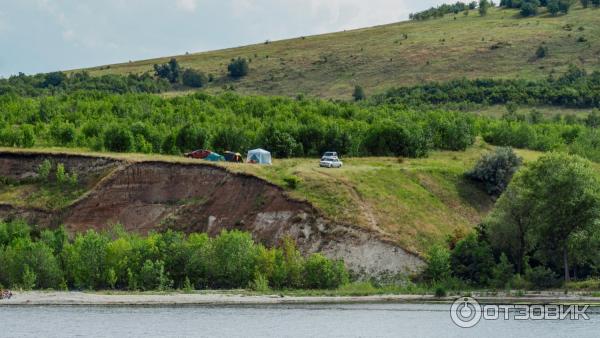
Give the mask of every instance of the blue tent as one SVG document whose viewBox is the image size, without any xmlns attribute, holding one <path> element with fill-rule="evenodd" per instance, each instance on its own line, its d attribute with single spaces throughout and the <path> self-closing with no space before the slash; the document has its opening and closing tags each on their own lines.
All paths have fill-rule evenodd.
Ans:
<svg viewBox="0 0 600 338">
<path fill-rule="evenodd" d="M 271 153 L 263 149 L 255 149 L 249 151 L 247 157 L 247 162 L 252 163 L 261 164 L 265 164 L 269 165 L 273 163 L 272 162 Z"/>
<path fill-rule="evenodd" d="M 221 161 L 225 161 L 225 158 L 221 155 L 217 153 L 211 152 L 206 158 L 205 156 L 205 160 L 216 162 Z"/>
</svg>

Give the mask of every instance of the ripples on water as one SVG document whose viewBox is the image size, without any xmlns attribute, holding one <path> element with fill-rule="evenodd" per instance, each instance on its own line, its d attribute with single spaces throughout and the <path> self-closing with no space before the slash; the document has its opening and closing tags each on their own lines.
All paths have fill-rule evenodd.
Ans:
<svg viewBox="0 0 600 338">
<path fill-rule="evenodd" d="M 573 337 L 580 338 L 600 336 L 600 315 L 594 313 L 589 321 L 483 321 L 473 329 L 460 329 L 451 322 L 448 304 L 356 304 L 352 305 L 309 305 L 277 306 L 151 307 L 100 307 L 78 306 L 50 307 L 0 307 L 0 337 L 211 337 L 476 337 L 480 338 L 495 337 Z"/>
</svg>

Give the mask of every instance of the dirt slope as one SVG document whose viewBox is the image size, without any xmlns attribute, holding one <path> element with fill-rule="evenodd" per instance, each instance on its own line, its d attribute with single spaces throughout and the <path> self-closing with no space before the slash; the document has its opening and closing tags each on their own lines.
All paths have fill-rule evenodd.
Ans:
<svg viewBox="0 0 600 338">
<path fill-rule="evenodd" d="M 76 172 L 87 191 L 66 207 L 59 210 L 47 210 L 8 203 L 0 204 L 0 218 L 25 218 L 42 226 L 55 226 L 63 224 L 72 231 L 84 231 L 91 228 L 102 229 L 117 223 L 122 224 L 126 229 L 142 233 L 168 228 L 190 232 L 202 231 L 214 235 L 225 229 L 239 229 L 251 232 L 255 238 L 268 245 L 275 245 L 286 236 L 294 238 L 304 253 L 320 251 L 332 257 L 343 258 L 353 270 L 373 273 L 413 271 L 422 265 L 421 260 L 373 232 L 349 225 L 337 224 L 325 218 L 309 203 L 292 199 L 279 187 L 254 176 L 231 172 L 223 168 L 206 164 L 172 163 L 152 161 L 129 161 L 112 158 L 59 154 L 12 153 L 0 153 L 0 177 L 18 182 L 35 177 L 38 166 L 47 158 L 54 163 L 64 163 L 67 172 Z"/>
</svg>

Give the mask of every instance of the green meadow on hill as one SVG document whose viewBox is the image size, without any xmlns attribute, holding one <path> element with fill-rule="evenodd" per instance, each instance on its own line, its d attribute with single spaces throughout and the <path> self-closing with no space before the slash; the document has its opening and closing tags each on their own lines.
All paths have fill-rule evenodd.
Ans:
<svg viewBox="0 0 600 338">
<path fill-rule="evenodd" d="M 381 92 L 390 87 L 419 84 L 428 81 L 443 81 L 461 78 L 494 78 L 540 80 L 551 74 L 565 72 L 569 64 L 575 64 L 591 71 L 600 70 L 600 27 L 598 20 L 600 9 L 584 9 L 577 5 L 566 15 L 551 16 L 543 9 L 538 16 L 523 18 L 516 9 L 492 8 L 483 18 L 474 10 L 466 16 L 463 12 L 425 21 L 410 21 L 356 30 L 270 42 L 230 49 L 176 56 L 182 67 L 188 67 L 214 75 L 215 81 L 208 86 L 211 91 L 219 91 L 225 86 L 233 86 L 239 93 L 295 96 L 299 94 L 319 97 L 350 99 L 354 85 L 361 85 L 370 94 Z M 92 75 L 153 72 L 153 65 L 167 62 L 171 57 L 89 68 Z M 250 62 L 250 73 L 239 81 L 227 78 L 227 66 L 230 60 L 238 57 L 247 58 Z M 547 47 L 547 56 L 541 59 L 536 57 L 536 51 L 542 45 Z"/>
</svg>

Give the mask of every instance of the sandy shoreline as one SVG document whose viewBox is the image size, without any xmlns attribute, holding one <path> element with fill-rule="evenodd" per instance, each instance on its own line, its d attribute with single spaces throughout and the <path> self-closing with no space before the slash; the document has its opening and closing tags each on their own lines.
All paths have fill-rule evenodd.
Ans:
<svg viewBox="0 0 600 338">
<path fill-rule="evenodd" d="M 75 305 L 98 306 L 169 306 L 186 305 L 209 306 L 221 305 L 225 306 L 238 305 L 279 305 L 302 304 L 340 304 L 363 303 L 430 303 L 435 302 L 450 303 L 457 297 L 436 298 L 430 295 L 388 295 L 331 297 L 327 296 L 291 296 L 269 295 L 253 295 L 214 293 L 202 293 L 186 294 L 182 293 L 160 294 L 111 294 L 80 292 L 52 292 L 30 291 L 28 292 L 14 292 L 14 296 L 9 300 L 0 300 L 0 306 L 62 306 Z M 578 295 L 568 295 L 542 294 L 519 296 L 479 296 L 475 293 L 473 297 L 484 303 L 510 304 L 517 303 L 528 303 L 537 304 L 541 303 L 582 304 L 600 305 L 600 298 Z"/>
</svg>

